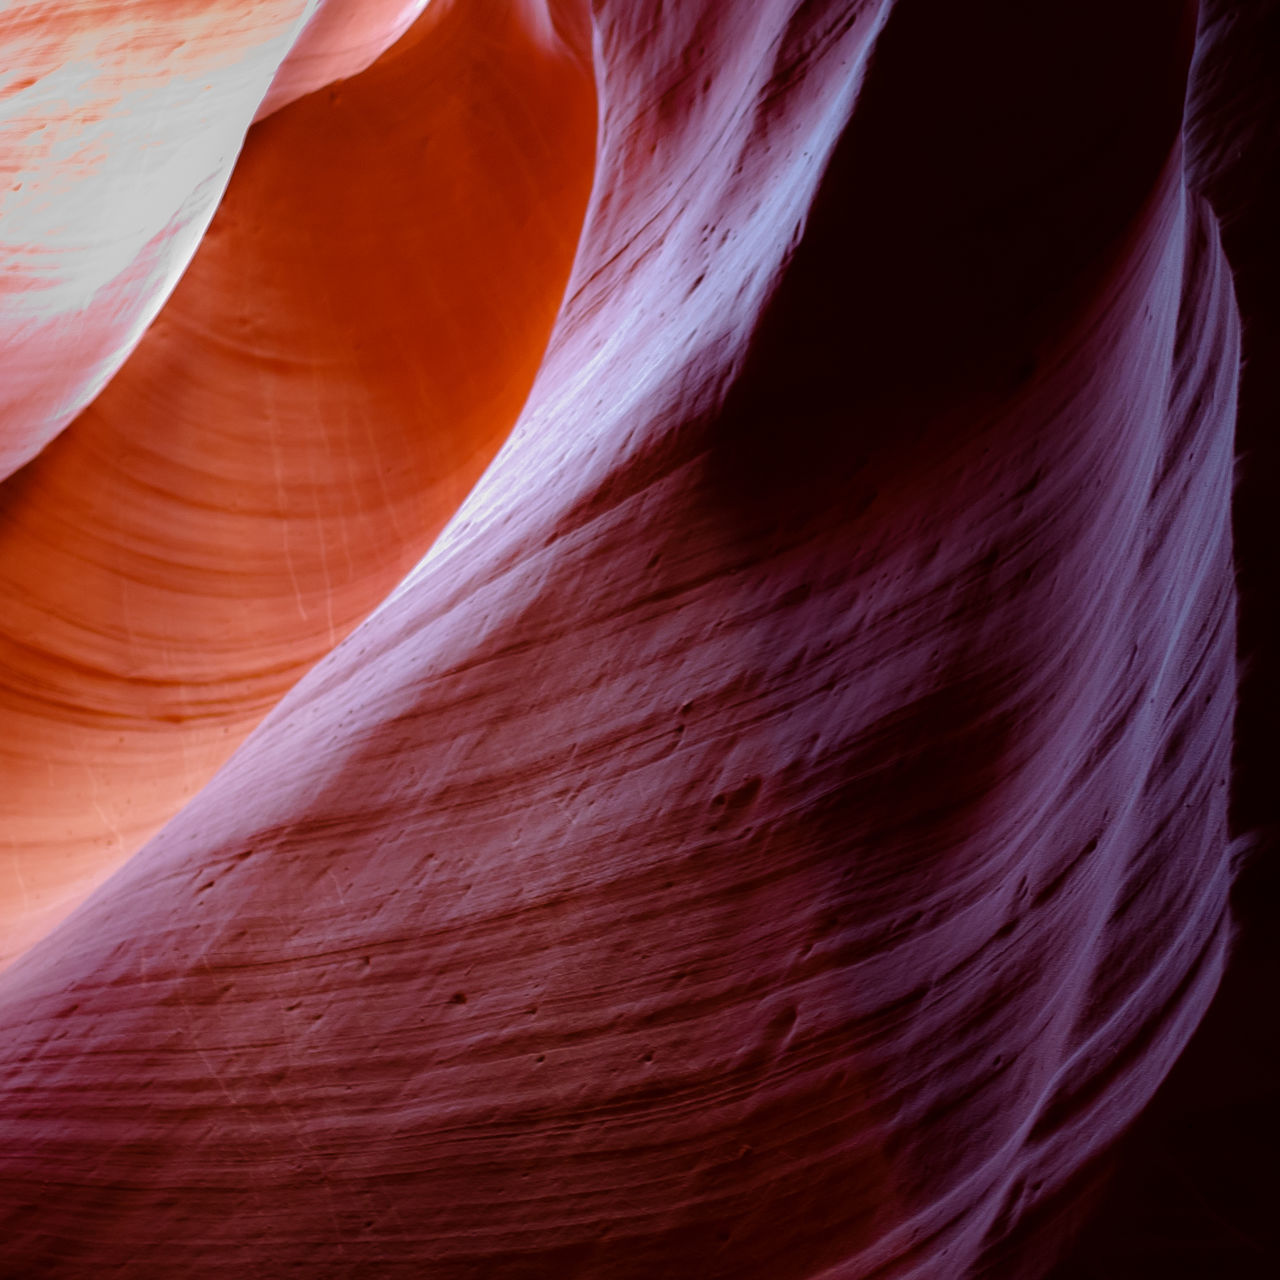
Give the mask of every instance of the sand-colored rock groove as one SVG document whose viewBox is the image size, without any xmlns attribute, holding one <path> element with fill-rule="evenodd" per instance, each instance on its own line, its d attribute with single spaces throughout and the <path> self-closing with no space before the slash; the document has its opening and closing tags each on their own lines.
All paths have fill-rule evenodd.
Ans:
<svg viewBox="0 0 1280 1280">
<path fill-rule="evenodd" d="M 0 975 L 0 1272 L 27 1275 L 402 1277 L 1036 1277 L 1053 1264 L 1101 1158 L 1158 1087 L 1214 993 L 1229 938 L 1227 789 L 1235 679 L 1230 520 L 1239 323 L 1212 211 L 1184 182 L 1181 112 L 1196 6 L 1005 3 L 597 0 L 586 9 L 493 4 L 549 58 L 592 57 L 599 119 L 590 199 L 550 344 L 515 342 L 538 367 L 519 421 L 436 541 L 375 610 L 289 691 L 207 786 L 70 917 Z M 304 299 L 275 343 L 212 331 L 193 368 L 216 401 L 222 360 L 278 378 L 257 406 L 284 450 L 320 406 L 395 393 L 403 308 L 349 373 L 331 376 L 332 347 L 291 378 L 297 335 L 332 333 Z M 300 291 L 267 148 L 316 173 L 306 148 L 340 123 L 321 94 L 265 122 L 260 166 L 246 150 L 240 241 L 271 248 L 250 298 Z M 54 449 L 64 449 L 233 283 L 215 225 L 206 249 L 120 379 Z M 558 146 L 531 162 L 525 218 L 561 229 L 582 172 Z M 356 209 L 376 240 L 414 219 L 398 197 Z M 447 387 L 450 423 L 482 405 L 490 374 Z M 476 326 L 494 341 L 497 301 L 523 282 L 504 264 Z M 426 463 L 402 499 L 437 504 Z M 371 604 L 354 567 L 347 619 Z M 466 275 L 472 253 L 423 267 Z M 401 45 L 365 75 L 395 77 Z"/>
</svg>

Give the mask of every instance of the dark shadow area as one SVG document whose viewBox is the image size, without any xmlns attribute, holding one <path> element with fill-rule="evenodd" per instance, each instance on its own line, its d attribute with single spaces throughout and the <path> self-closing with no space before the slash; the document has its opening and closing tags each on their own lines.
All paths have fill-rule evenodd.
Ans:
<svg viewBox="0 0 1280 1280">
<path fill-rule="evenodd" d="M 714 466 L 727 500 L 773 501 L 824 476 L 834 498 L 887 442 L 902 450 L 901 428 L 956 400 L 1008 393 L 1035 373 L 1037 348 L 1063 324 L 1096 281 L 1159 176 L 1177 136 L 1194 33 L 1194 3 L 1142 0 L 1121 6 L 1102 0 L 1046 8 L 1016 0 L 969 5 L 946 0 L 900 0 L 878 41 L 852 122 L 836 148 L 803 235 L 714 430 Z"/>
</svg>

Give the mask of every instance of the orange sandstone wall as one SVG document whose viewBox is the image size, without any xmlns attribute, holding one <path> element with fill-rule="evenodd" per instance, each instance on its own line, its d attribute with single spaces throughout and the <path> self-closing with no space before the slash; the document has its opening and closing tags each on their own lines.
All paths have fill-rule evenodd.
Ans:
<svg viewBox="0 0 1280 1280">
<path fill-rule="evenodd" d="M 47 930 L 192 796 L 278 698 L 378 602 L 425 551 L 509 431 L 531 384 L 566 282 L 592 174 L 596 108 L 587 69 L 572 49 L 552 46 L 502 3 L 438 7 L 378 68 L 285 109 L 253 131 L 219 212 L 181 284 L 120 375 L 68 429 L 0 492 L 0 822 L 12 851 L 0 865 L 0 960 L 9 958 Z"/>
</svg>

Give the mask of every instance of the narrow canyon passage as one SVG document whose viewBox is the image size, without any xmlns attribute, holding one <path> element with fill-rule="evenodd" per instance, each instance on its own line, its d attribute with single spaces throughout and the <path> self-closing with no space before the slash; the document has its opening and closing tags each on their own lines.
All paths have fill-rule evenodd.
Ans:
<svg viewBox="0 0 1280 1280">
<path fill-rule="evenodd" d="M 1212 999 L 1228 954 L 1233 856 L 1228 810 L 1236 670 L 1231 514 L 1240 323 L 1214 210 L 1187 181 L 1183 110 L 1197 5 L 912 0 L 460 1 L 323 8 L 271 49 L 282 71 L 236 105 L 255 125 L 192 265 L 109 386 L 0 490 L 0 719 L 12 879 L 1 895 L 14 962 L 0 976 L 0 1272 L 37 1276 L 1028 1278 L 1046 1274 L 1068 1246 L 1107 1154 L 1160 1086 Z"/>
</svg>

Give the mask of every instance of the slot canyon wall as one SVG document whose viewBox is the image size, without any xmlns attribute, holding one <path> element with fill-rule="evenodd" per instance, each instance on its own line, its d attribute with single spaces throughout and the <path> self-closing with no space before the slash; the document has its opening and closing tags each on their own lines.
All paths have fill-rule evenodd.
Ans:
<svg viewBox="0 0 1280 1280">
<path fill-rule="evenodd" d="M 1278 699 L 1272 610 L 1276 285 L 1269 243 L 1277 6 L 1260 1 L 944 0 L 77 0 L 0 9 L 0 832 L 0 1277 L 1070 1277 L 1268 1274 L 1268 1245 L 1241 1221 L 1189 1250 L 1165 1232 L 1180 1168 L 1249 1183 L 1275 1112 L 1274 1033 L 1258 1027 L 1274 974 L 1268 727 Z"/>
</svg>

